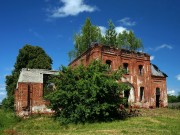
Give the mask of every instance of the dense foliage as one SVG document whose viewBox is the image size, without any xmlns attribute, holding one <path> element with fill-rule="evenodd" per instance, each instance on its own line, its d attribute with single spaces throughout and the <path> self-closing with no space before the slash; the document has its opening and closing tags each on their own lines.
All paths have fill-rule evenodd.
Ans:
<svg viewBox="0 0 180 135">
<path fill-rule="evenodd" d="M 13 70 L 11 75 L 6 76 L 6 84 L 7 98 L 5 98 L 2 102 L 4 108 L 7 109 L 7 108 L 13 110 L 14 106 L 14 90 L 15 90 L 19 75 L 22 68 L 34 68 L 47 69 L 51 69 L 52 60 L 41 47 L 28 45 L 26 45 L 21 49 L 20 48 L 19 53 L 17 57 L 16 62 L 14 66 L 14 70 Z"/>
<path fill-rule="evenodd" d="M 99 61 L 93 61 L 89 66 L 85 67 L 82 65 L 72 69 L 71 67 L 62 67 L 62 68 L 58 77 L 54 78 L 54 82 L 57 89 L 47 96 L 47 98 L 51 103 L 50 107 L 55 111 L 55 115 L 57 119 L 58 119 L 63 123 L 79 123 L 101 121 L 107 121 L 119 118 L 121 117 L 118 110 L 119 106 L 122 102 L 119 96 L 121 91 L 121 90 L 125 90 L 129 87 L 123 83 L 119 83 L 116 81 L 120 79 L 123 73 L 123 70 L 118 70 L 110 74 L 109 74 L 107 65 L 103 64 Z"/>
<path fill-rule="evenodd" d="M 74 50 L 73 50 L 68 53 L 70 60 L 71 60 L 76 57 L 80 55 L 83 52 L 90 46 L 92 42 L 99 41 L 101 38 L 101 33 L 99 28 L 93 25 L 92 24 L 89 18 L 87 18 L 83 27 L 82 28 L 81 32 L 74 35 L 74 42 L 75 42 L 74 46 Z"/>
<path fill-rule="evenodd" d="M 108 23 L 109 28 L 106 30 L 106 33 L 104 39 L 106 39 L 101 41 L 104 41 L 104 44 L 115 47 L 117 46 L 117 34 L 115 30 L 115 27 L 112 21 L 110 20 Z"/>
<path fill-rule="evenodd" d="M 169 95 L 168 93 L 168 101 L 169 103 L 173 103 L 180 102 L 180 92 L 177 96 L 175 95 Z"/>
<path fill-rule="evenodd" d="M 136 38 L 136 37 L 132 30 L 128 31 L 124 31 L 121 33 L 117 33 L 115 29 L 116 28 L 112 21 L 110 19 L 108 22 L 108 28 L 104 36 L 101 33 L 101 31 L 99 27 L 92 24 L 89 18 L 87 18 L 84 25 L 82 27 L 82 31 L 81 29 L 80 33 L 75 34 L 74 39 L 74 49 L 68 53 L 70 60 L 70 61 L 80 55 L 89 48 L 92 42 L 96 42 L 109 46 L 115 47 L 121 49 L 126 49 L 132 51 L 138 51 L 138 50 L 142 51 L 143 49 L 143 45 L 140 39 Z"/>
</svg>

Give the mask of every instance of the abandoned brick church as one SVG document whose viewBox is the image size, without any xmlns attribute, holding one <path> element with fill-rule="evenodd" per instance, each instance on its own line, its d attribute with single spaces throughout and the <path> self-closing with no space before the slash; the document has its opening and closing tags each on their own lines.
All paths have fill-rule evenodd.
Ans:
<svg viewBox="0 0 180 135">
<path fill-rule="evenodd" d="M 91 47 L 70 63 L 69 66 L 74 67 L 80 64 L 87 65 L 94 60 L 100 60 L 104 63 L 108 64 L 109 68 L 113 71 L 113 70 L 117 70 L 121 65 L 126 70 L 126 74 L 123 76 L 122 81 L 126 83 L 130 86 L 130 90 L 122 92 L 122 96 L 126 97 L 130 105 L 134 107 L 152 108 L 161 107 L 166 107 L 168 104 L 167 99 L 166 74 L 159 70 L 157 66 L 150 63 L 150 55 L 140 52 L 130 51 L 122 49 L 119 49 L 107 46 L 104 46 L 100 44 L 94 43 Z M 46 108 L 46 104 L 49 103 L 43 99 L 43 76 L 50 74 L 58 74 L 58 71 L 52 71 L 37 69 L 22 69 L 17 85 L 17 88 L 15 92 L 15 103 L 16 111 L 18 115 L 22 115 L 25 113 L 50 113 L 53 111 Z"/>
</svg>

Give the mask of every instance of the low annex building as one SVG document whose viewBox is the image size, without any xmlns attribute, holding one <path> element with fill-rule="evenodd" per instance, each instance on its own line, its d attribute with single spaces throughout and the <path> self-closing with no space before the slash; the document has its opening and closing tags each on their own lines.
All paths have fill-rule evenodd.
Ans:
<svg viewBox="0 0 180 135">
<path fill-rule="evenodd" d="M 15 91 L 15 108 L 17 115 L 22 116 L 26 116 L 32 114 L 38 113 L 42 113 L 49 114 L 47 113 L 52 113 L 54 112 L 50 109 L 49 109 L 46 107 L 49 102 L 45 100 L 44 99 L 44 87 L 47 76 L 52 75 L 58 75 L 59 71 L 55 71 L 43 69 L 31 69 L 23 68 L 19 76 L 18 82 L 17 83 L 17 87 Z"/>
<path fill-rule="evenodd" d="M 156 65 L 150 63 L 150 55 L 144 53 L 115 48 L 108 46 L 101 45 L 97 43 L 95 43 L 91 45 L 91 46 L 88 50 L 83 53 L 68 65 L 74 67 L 80 64 L 87 65 L 93 60 L 100 60 L 104 63 L 108 64 L 110 69 L 112 70 L 116 70 L 120 67 L 122 67 L 126 70 L 126 74 L 123 76 L 122 81 L 126 83 L 131 87 L 128 91 L 123 91 L 122 95 L 127 98 L 127 100 L 128 104 L 134 107 L 154 108 L 159 107 L 165 107 L 168 105 L 167 98 L 167 94 L 166 79 L 167 75 L 161 71 L 160 70 Z"/>
<path fill-rule="evenodd" d="M 126 91 L 123 91 L 122 96 L 126 98 L 128 104 L 134 107 L 152 108 L 161 107 L 166 107 L 168 104 L 167 99 L 166 74 L 159 70 L 157 66 L 150 63 L 150 57 L 148 54 L 139 52 L 125 50 L 123 49 L 119 49 L 94 43 L 90 46 L 88 50 L 83 53 L 69 64 L 69 66 L 74 67 L 78 66 L 80 64 L 87 66 L 91 61 L 96 60 L 100 60 L 104 63 L 108 64 L 110 70 L 116 70 L 120 67 L 122 67 L 126 70 L 126 74 L 123 76 L 122 81 L 126 83 L 130 86 L 130 89 Z M 46 78 L 49 75 L 58 75 L 59 71 L 55 71 L 42 69 L 31 69 L 23 68 L 21 72 L 17 83 L 17 87 L 15 91 L 15 107 L 17 115 L 22 116 L 38 113 L 43 113 L 47 114 L 49 113 L 53 113 L 53 111 L 47 108 L 48 101 L 44 100 L 44 90 Z"/>
</svg>

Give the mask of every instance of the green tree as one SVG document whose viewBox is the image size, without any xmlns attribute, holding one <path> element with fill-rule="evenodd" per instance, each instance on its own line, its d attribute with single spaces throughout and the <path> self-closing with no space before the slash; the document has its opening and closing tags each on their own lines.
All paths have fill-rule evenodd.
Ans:
<svg viewBox="0 0 180 135">
<path fill-rule="evenodd" d="M 51 93 L 46 97 L 51 103 L 50 107 L 55 111 L 55 117 L 61 121 L 59 122 L 66 123 L 82 123 L 86 122 L 105 121 L 116 119 L 120 117 L 118 109 L 121 102 L 122 102 L 119 96 L 121 91 L 126 89 L 129 87 L 123 83 L 119 83 L 116 81 L 120 79 L 123 73 L 123 70 L 118 70 L 111 74 L 109 74 L 108 70 L 107 65 L 103 64 L 99 61 L 93 61 L 90 65 L 86 67 L 82 65 L 72 69 L 71 67 L 63 67 L 61 68 L 59 76 L 56 76 L 53 81 L 57 89 Z"/>
<path fill-rule="evenodd" d="M 143 45 L 140 39 L 136 38 L 135 33 L 134 35 L 133 31 L 124 31 L 121 33 L 117 34 L 116 29 L 115 31 L 115 26 L 111 20 L 108 21 L 108 28 L 106 31 L 106 32 L 105 36 L 102 36 L 100 28 L 92 24 L 89 18 L 87 18 L 84 25 L 83 25 L 81 30 L 80 33 L 75 34 L 74 36 L 74 40 L 75 44 L 74 45 L 74 49 L 69 52 L 68 54 L 70 61 L 82 54 L 82 53 L 88 49 L 92 42 L 96 42 L 110 46 L 120 48 L 126 49 L 132 51 L 144 50 L 143 49 Z"/>
<path fill-rule="evenodd" d="M 173 95 L 169 95 L 168 93 L 168 101 L 169 103 L 173 103 L 178 102 L 178 100 L 177 96 Z"/>
<path fill-rule="evenodd" d="M 21 50 L 20 48 L 19 53 L 18 55 L 14 66 L 14 70 L 13 70 L 11 75 L 6 76 L 6 84 L 7 98 L 4 99 L 2 103 L 4 108 L 12 109 L 13 111 L 14 105 L 14 91 L 16 88 L 16 86 L 20 72 L 22 68 L 32 68 L 47 69 L 51 69 L 52 60 L 41 47 L 28 45 L 25 45 Z"/>
<path fill-rule="evenodd" d="M 141 49 L 142 52 L 143 48 L 143 45 L 141 40 L 137 38 L 136 37 L 132 30 L 128 31 L 123 31 L 123 32 L 118 34 L 117 39 L 117 45 L 118 43 L 117 47 L 120 48 L 126 49 L 132 51 L 137 51 Z"/>
<path fill-rule="evenodd" d="M 84 25 L 83 24 L 81 32 L 74 35 L 74 39 L 75 43 L 74 46 L 74 50 L 73 50 L 68 53 L 70 59 L 71 61 L 74 57 L 75 58 L 88 49 L 92 42 L 96 42 L 100 40 L 101 38 L 101 33 L 99 27 L 92 25 L 91 20 L 90 22 L 90 18 L 87 18 Z"/>
<path fill-rule="evenodd" d="M 115 30 L 115 27 L 112 21 L 110 19 L 108 23 L 109 28 L 106 30 L 105 39 L 105 44 L 111 46 L 116 47 L 117 45 L 117 34 Z"/>
<path fill-rule="evenodd" d="M 177 97 L 177 101 L 180 102 L 180 92 L 179 92 Z"/>
</svg>

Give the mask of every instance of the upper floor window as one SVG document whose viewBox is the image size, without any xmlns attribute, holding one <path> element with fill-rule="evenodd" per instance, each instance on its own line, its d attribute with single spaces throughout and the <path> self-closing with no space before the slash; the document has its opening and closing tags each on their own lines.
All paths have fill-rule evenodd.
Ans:
<svg viewBox="0 0 180 135">
<path fill-rule="evenodd" d="M 126 75 L 128 72 L 128 63 L 123 63 L 123 66 L 125 70 Z"/>
<path fill-rule="evenodd" d="M 139 75 L 143 75 L 143 66 L 141 65 L 139 65 Z"/>
<path fill-rule="evenodd" d="M 107 64 L 109 69 L 111 69 L 112 65 L 112 61 L 110 60 L 106 60 L 106 64 Z"/>
</svg>

